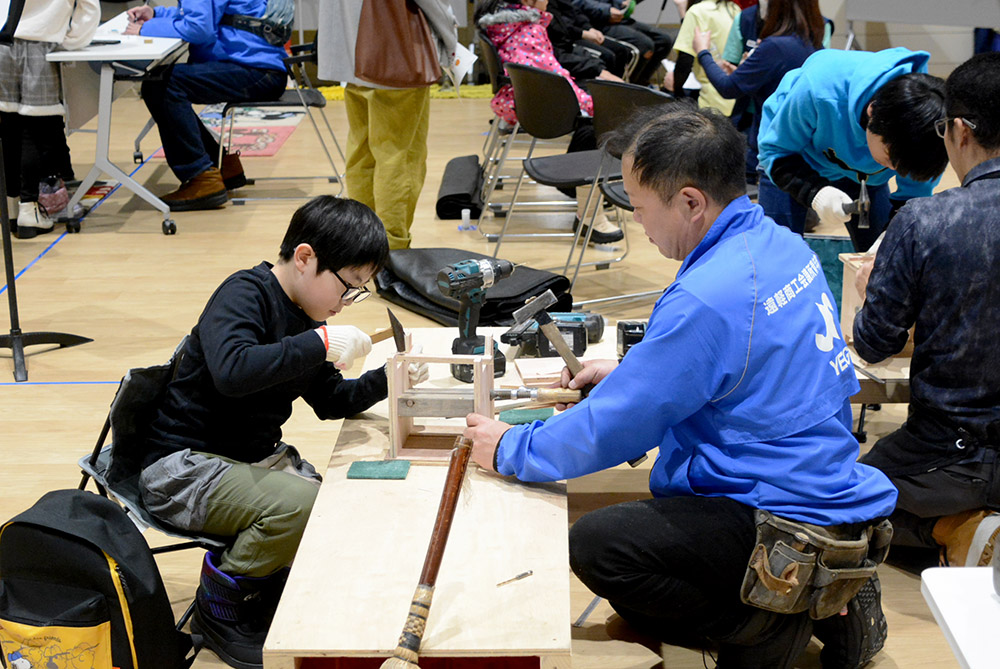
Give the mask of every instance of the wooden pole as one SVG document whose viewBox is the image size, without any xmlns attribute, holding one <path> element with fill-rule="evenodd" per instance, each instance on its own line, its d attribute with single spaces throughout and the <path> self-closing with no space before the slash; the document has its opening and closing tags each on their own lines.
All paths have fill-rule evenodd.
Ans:
<svg viewBox="0 0 1000 669">
<path fill-rule="evenodd" d="M 436 519 L 420 577 L 404 627 L 393 655 L 381 665 L 381 669 L 406 669 L 418 666 L 419 651 L 427 620 L 439 569 L 444 552 L 472 448 L 472 443 L 459 435 L 451 455 L 447 476 Z"/>
</svg>

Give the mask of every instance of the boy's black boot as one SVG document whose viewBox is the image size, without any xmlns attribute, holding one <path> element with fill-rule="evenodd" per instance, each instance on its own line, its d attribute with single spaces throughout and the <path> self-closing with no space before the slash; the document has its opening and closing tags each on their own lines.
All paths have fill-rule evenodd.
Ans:
<svg viewBox="0 0 1000 669">
<path fill-rule="evenodd" d="M 262 647 L 288 571 L 284 569 L 270 576 L 257 578 L 231 576 L 218 569 L 219 555 L 208 551 L 204 559 L 191 627 L 192 633 L 202 635 L 204 646 L 212 650 L 227 664 L 238 669 L 260 669 L 262 665 Z"/>
<path fill-rule="evenodd" d="M 881 605 L 881 586 L 876 573 L 847 604 L 847 615 L 837 615 L 814 622 L 814 634 L 824 645 L 820 655 L 821 666 L 825 669 L 856 669 L 864 666 L 882 649 L 887 635 L 887 624 Z"/>
<path fill-rule="evenodd" d="M 812 622 L 807 613 L 791 614 L 779 614 L 763 610 L 755 610 L 744 623 L 727 636 L 717 639 L 719 645 L 717 669 L 790 669 L 809 642 L 812 632 Z"/>
</svg>

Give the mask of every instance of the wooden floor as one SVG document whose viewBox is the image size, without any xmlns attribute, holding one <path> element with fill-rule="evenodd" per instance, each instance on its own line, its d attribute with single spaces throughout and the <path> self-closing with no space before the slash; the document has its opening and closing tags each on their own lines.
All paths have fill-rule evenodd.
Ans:
<svg viewBox="0 0 1000 669">
<path fill-rule="evenodd" d="M 6 519 L 28 507 L 46 491 L 78 485 L 77 459 L 93 447 L 120 377 L 130 367 L 161 363 L 195 322 L 209 295 L 228 274 L 266 259 L 272 260 L 296 202 L 256 202 L 215 211 L 173 214 L 179 232 L 171 237 L 160 234 L 160 215 L 130 193 L 118 191 L 87 216 L 80 235 L 63 235 L 60 231 L 28 241 L 13 240 L 21 330 L 69 332 L 93 338 L 93 343 L 62 350 L 29 349 L 27 383 L 14 384 L 10 351 L 0 350 L 0 448 L 4 474 L 0 482 L 0 519 Z M 489 112 L 486 100 L 433 100 L 432 104 L 428 174 L 413 226 L 414 247 L 455 247 L 491 253 L 477 231 L 458 231 L 456 221 L 435 220 L 434 204 L 444 165 L 452 157 L 480 152 Z M 950 667 L 956 664 L 919 591 L 919 579 L 888 566 L 882 566 L 883 601 L 890 628 L 888 644 L 875 663 L 877 667 Z M 635 223 L 628 224 L 634 247 L 625 261 L 605 271 L 585 270 L 574 292 L 577 299 L 597 298 L 612 293 L 662 289 L 670 282 L 680 264 L 660 258 Z M 573 634 L 573 663 L 577 669 L 619 668 L 644 669 L 659 664 L 659 656 L 640 644 L 609 637 L 603 623 L 612 611 L 602 603 Z M 571 482 L 571 518 L 591 508 L 644 493 L 648 471 L 625 468 Z M 309 173 L 317 168 L 315 136 L 304 122 L 274 157 L 243 159 L 249 176 Z M 305 404 L 299 404 L 285 430 L 286 438 L 323 469 L 340 424 L 318 422 Z M 148 117 L 140 100 L 127 96 L 115 103 L 111 159 L 127 170 L 132 169 L 132 140 Z M 178 613 L 191 603 L 201 556 L 189 551 L 158 558 L 170 596 Z M 537 267 L 563 266 L 569 246 L 564 242 L 505 245 L 502 256 Z M 384 304 L 376 297 L 345 311 L 339 318 L 369 331 L 386 325 Z M 136 171 L 136 178 L 158 193 L 177 187 L 164 162 L 153 159 Z M 69 139 L 78 176 L 84 176 L 92 163 L 94 134 L 76 133 Z M 902 407 L 887 407 L 869 420 L 869 442 L 895 428 L 904 418 Z M 609 319 L 647 317 L 653 300 L 599 309 Z M 258 185 L 252 191 L 306 195 L 324 193 L 319 183 L 286 186 Z M 701 654 L 679 649 L 668 655 L 670 667 L 703 667 Z M 531 223 L 569 230 L 572 213 L 534 215 Z M 332 103 L 326 113 L 342 140 L 347 136 L 343 103 Z M 575 620 L 593 597 L 575 580 L 571 610 Z M 431 326 L 431 321 L 397 308 L 404 326 Z M 223 665 L 209 652 L 202 653 L 194 667 L 215 667 Z M 801 666 L 817 667 L 818 644 L 814 641 Z M 144 148 L 149 156 L 160 142 L 152 132 Z M 0 307 L 0 331 L 8 332 L 7 310 Z M 606 249 L 589 253 L 598 259 L 612 257 Z M 150 536 L 151 543 L 163 543 L 160 536 Z"/>
</svg>

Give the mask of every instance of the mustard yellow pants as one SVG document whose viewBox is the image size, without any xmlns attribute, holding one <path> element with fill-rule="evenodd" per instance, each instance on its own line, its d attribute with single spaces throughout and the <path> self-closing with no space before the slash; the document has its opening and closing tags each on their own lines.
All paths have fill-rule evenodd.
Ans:
<svg viewBox="0 0 1000 669">
<path fill-rule="evenodd" d="M 345 89 L 346 110 L 350 127 L 347 144 L 346 181 L 348 196 L 370 206 L 384 223 L 391 249 L 409 248 L 411 240 L 410 230 L 417 202 L 426 174 L 427 140 L 429 120 L 429 87 L 394 90 L 376 89 L 350 84 Z"/>
</svg>

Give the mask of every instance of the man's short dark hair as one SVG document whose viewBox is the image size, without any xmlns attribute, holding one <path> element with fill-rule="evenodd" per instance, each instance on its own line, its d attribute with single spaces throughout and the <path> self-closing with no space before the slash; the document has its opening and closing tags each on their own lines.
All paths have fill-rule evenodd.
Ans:
<svg viewBox="0 0 1000 669">
<path fill-rule="evenodd" d="M 667 111 L 658 110 L 657 115 L 637 130 L 624 154 L 632 156 L 632 173 L 640 186 L 656 191 L 665 202 L 682 188 L 690 186 L 700 190 L 716 203 L 724 206 L 733 200 L 745 194 L 745 139 L 728 118 L 713 109 L 699 109 L 686 105 L 670 105 Z"/>
<path fill-rule="evenodd" d="M 957 67 L 948 78 L 945 84 L 945 116 L 949 118 L 962 117 L 976 125 L 973 135 L 982 148 L 989 150 L 1000 148 L 1000 52 L 978 54 Z"/>
<path fill-rule="evenodd" d="M 372 267 L 377 271 L 384 267 L 389 257 L 388 241 L 383 224 L 376 214 L 367 206 L 355 200 L 324 195 L 314 198 L 295 211 L 282 241 L 279 253 L 280 260 L 287 262 L 292 259 L 295 249 L 299 244 L 306 243 L 312 247 L 317 257 L 318 264 L 317 271 L 331 270 L 336 271 L 346 267 Z"/>
<path fill-rule="evenodd" d="M 889 160 L 899 175 L 918 181 L 929 181 L 941 175 L 949 162 L 943 141 L 935 134 L 934 122 L 944 116 L 944 81 L 937 77 L 922 73 L 911 73 L 894 78 L 878 89 L 871 101 L 872 108 L 867 121 L 867 129 L 881 137 L 888 149 Z"/>
</svg>

